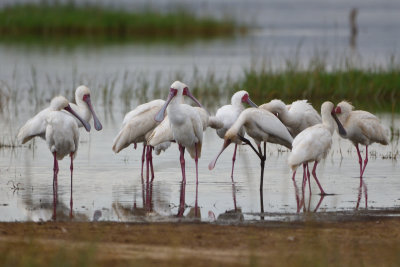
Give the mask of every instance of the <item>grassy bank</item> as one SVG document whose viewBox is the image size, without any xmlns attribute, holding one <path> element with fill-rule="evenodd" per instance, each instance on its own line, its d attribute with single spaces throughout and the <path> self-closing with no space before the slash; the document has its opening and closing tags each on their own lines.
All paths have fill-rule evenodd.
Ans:
<svg viewBox="0 0 400 267">
<path fill-rule="evenodd" d="M 279 98 L 289 102 L 299 99 L 307 99 L 315 103 L 321 103 L 322 101 L 329 100 L 336 102 L 346 99 L 356 103 L 362 103 L 366 106 L 386 107 L 387 112 L 397 107 L 400 96 L 400 69 L 380 70 L 371 70 L 349 69 L 330 71 L 320 70 L 286 71 L 279 72 L 265 71 L 257 71 L 253 70 L 245 71 L 244 78 L 233 84 L 232 91 L 243 89 L 249 91 L 252 97 L 257 100 L 258 104 L 269 101 L 270 99 Z"/>
<path fill-rule="evenodd" d="M 209 17 L 199 17 L 181 9 L 173 13 L 162 14 L 155 11 L 149 10 L 133 13 L 122 10 L 115 10 L 92 6 L 78 6 L 74 4 L 57 4 L 53 5 L 45 4 L 38 5 L 30 4 L 22 4 L 6 7 L 0 11 L 0 35 L 3 40 L 22 40 L 40 38 L 75 38 L 79 37 L 101 39 L 102 41 L 109 39 L 168 38 L 206 38 L 220 36 L 231 36 L 238 32 L 242 32 L 246 29 L 238 25 L 232 20 L 219 20 Z"/>
</svg>

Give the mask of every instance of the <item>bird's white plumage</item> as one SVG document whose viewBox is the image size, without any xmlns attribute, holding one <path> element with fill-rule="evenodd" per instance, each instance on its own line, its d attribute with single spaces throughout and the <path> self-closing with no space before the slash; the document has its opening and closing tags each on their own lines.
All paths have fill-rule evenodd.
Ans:
<svg viewBox="0 0 400 267">
<path fill-rule="evenodd" d="M 283 101 L 276 99 L 272 100 L 268 103 L 261 105 L 260 108 L 263 108 L 275 114 L 278 114 L 278 118 L 286 125 L 293 137 L 296 137 L 300 132 L 309 127 L 318 124 L 322 122 L 320 115 L 318 113 L 307 100 L 298 100 L 289 105 L 285 105 Z"/>
<path fill-rule="evenodd" d="M 46 129 L 46 142 L 49 148 L 52 153 L 56 152 L 57 160 L 60 160 L 71 153 L 73 153 L 73 157 L 75 158 L 78 149 L 79 139 L 79 133 L 78 126 L 74 118 L 70 116 L 63 112 L 57 111 L 51 111 L 46 120 L 47 124 Z"/>
<path fill-rule="evenodd" d="M 306 129 L 297 135 L 293 141 L 292 146 L 292 150 L 288 158 L 288 163 L 292 170 L 296 170 L 299 165 L 303 163 L 307 163 L 313 161 L 319 161 L 324 158 L 325 158 L 330 149 L 332 142 L 332 135 L 335 129 L 335 122 L 331 114 L 334 107 L 333 103 L 329 102 L 325 102 L 321 108 L 322 119 L 322 123 L 312 126 Z"/>
<path fill-rule="evenodd" d="M 283 145 L 291 149 L 293 139 L 287 129 L 282 123 L 275 115 L 268 111 L 264 109 L 258 108 L 248 108 L 241 113 L 236 121 L 232 126 L 226 133 L 225 138 L 232 140 L 237 136 L 241 127 L 244 126 L 247 134 L 254 139 L 258 146 L 262 141 L 264 141 Z"/>
<path fill-rule="evenodd" d="M 374 115 L 366 111 L 358 110 L 353 111 L 353 107 L 349 102 L 343 101 L 336 106 L 340 108 L 341 112 L 337 114 L 338 118 L 343 125 L 347 133 L 345 138 L 350 140 L 355 144 L 369 145 L 375 142 L 385 145 L 387 145 L 389 141 L 387 132 L 389 131 L 384 128 L 379 119 Z"/>
<path fill-rule="evenodd" d="M 158 124 L 154 119 L 154 117 L 164 104 L 165 100 L 156 100 L 140 105 L 126 115 L 123 122 L 122 127 L 118 134 L 114 140 L 112 148 L 115 153 L 119 152 L 133 143 L 147 142 L 147 139 L 151 134 L 153 130 Z"/>
</svg>

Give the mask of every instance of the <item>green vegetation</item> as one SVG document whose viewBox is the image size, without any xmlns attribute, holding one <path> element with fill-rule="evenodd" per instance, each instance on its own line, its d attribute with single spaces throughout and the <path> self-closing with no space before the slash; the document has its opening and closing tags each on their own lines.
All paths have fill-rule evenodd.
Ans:
<svg viewBox="0 0 400 267">
<path fill-rule="evenodd" d="M 357 103 L 363 103 L 367 106 L 386 106 L 386 110 L 394 109 L 400 96 L 400 69 L 380 70 L 369 70 L 353 69 L 328 71 L 316 69 L 315 70 L 274 72 L 250 70 L 246 71 L 243 79 L 233 84 L 232 91 L 245 89 L 251 94 L 252 98 L 256 99 L 259 104 L 269 101 L 270 99 L 279 98 L 288 103 L 297 99 L 307 99 L 317 104 L 321 103 L 326 100 L 330 100 L 334 102 L 340 101 L 344 99 Z"/>
<path fill-rule="evenodd" d="M 180 9 L 173 13 L 161 13 L 150 10 L 133 13 L 122 10 L 116 10 L 86 5 L 80 6 L 69 4 L 43 4 L 39 5 L 27 4 L 13 5 L 0 10 L 0 35 L 3 40 L 27 41 L 33 39 L 49 38 L 54 39 L 93 39 L 97 41 L 116 40 L 154 39 L 195 38 L 208 38 L 222 36 L 232 36 L 236 33 L 246 31 L 245 27 L 238 25 L 231 19 L 219 20 L 209 17 L 198 17 L 185 10 Z"/>
</svg>

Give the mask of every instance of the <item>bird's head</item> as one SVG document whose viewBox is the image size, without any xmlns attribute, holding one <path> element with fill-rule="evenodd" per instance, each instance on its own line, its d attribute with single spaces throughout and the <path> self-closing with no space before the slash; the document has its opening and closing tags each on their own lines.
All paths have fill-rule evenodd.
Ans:
<svg viewBox="0 0 400 267">
<path fill-rule="evenodd" d="M 94 122 L 94 126 L 97 131 L 99 131 L 102 129 L 102 125 L 99 120 L 94 110 L 91 100 L 90 93 L 91 93 L 89 88 L 83 85 L 80 85 L 76 90 L 75 94 L 75 98 L 77 102 L 78 103 L 82 101 L 87 104 L 88 107 L 93 117 Z"/>
</svg>

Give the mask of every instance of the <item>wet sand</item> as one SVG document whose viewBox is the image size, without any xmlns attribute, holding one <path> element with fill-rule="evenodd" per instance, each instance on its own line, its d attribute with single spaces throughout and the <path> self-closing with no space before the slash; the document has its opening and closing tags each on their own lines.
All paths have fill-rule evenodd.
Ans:
<svg viewBox="0 0 400 267">
<path fill-rule="evenodd" d="M 87 266 L 134 265 L 147 266 L 151 265 L 174 266 L 228 266 L 263 266 L 267 265 L 278 266 L 351 266 L 398 266 L 400 262 L 400 218 L 390 218 L 372 217 L 372 218 L 353 221 L 319 222 L 314 221 L 298 222 L 273 222 L 239 225 L 222 225 L 202 223 L 175 223 L 133 224 L 110 222 L 91 223 L 87 222 L 4 223 L 0 223 L 0 264 L 16 266 L 35 265 L 59 265 L 61 261 L 67 266 Z"/>
</svg>

